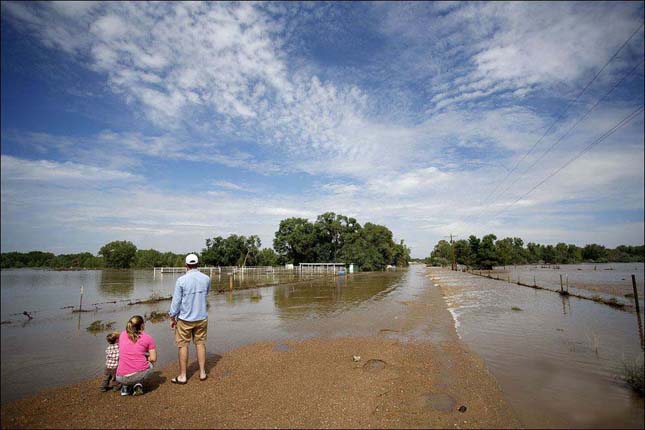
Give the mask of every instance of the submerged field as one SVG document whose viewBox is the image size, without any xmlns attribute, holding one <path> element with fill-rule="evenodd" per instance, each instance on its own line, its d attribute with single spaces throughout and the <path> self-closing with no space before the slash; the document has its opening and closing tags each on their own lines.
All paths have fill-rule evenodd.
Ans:
<svg viewBox="0 0 645 430">
<path fill-rule="evenodd" d="M 3 315 L 17 312 L 37 293 L 40 306 L 49 305 L 49 309 L 34 313 L 34 320 L 2 325 L 2 427 L 250 427 L 268 424 L 280 427 L 601 427 L 611 426 L 643 428 L 643 400 L 620 379 L 623 359 L 641 355 L 634 314 L 594 303 L 464 273 L 413 265 L 410 270 L 293 281 L 287 284 L 212 294 L 209 300 L 209 332 L 208 345 L 211 379 L 201 384 L 193 374 L 188 386 L 178 387 L 168 382 L 177 372 L 172 334 L 163 316 L 170 302 L 127 304 L 129 299 L 171 294 L 175 276 L 154 279 L 146 272 L 68 272 L 64 273 L 3 271 Z M 96 387 L 103 362 L 104 332 L 92 333 L 85 329 L 94 321 L 115 321 L 113 329 L 121 329 L 126 319 L 135 312 L 152 318 L 147 329 L 157 341 L 161 364 L 148 393 L 141 398 L 122 398 L 116 393 L 99 393 Z M 83 282 L 91 300 L 112 302 L 91 313 L 72 314 L 70 309 L 59 309 L 78 293 L 78 280 Z M 173 421 L 177 404 L 201 406 L 191 420 Z M 14 290 L 4 288 L 6 279 L 14 281 Z M 13 294 L 12 309 L 4 299 Z M 123 412 L 110 417 L 111 407 Z M 33 375 L 27 382 L 23 372 Z"/>
</svg>

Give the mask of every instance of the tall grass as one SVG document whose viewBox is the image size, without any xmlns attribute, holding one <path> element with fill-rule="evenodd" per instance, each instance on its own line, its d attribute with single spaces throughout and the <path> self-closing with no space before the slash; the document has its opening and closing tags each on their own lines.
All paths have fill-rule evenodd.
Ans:
<svg viewBox="0 0 645 430">
<path fill-rule="evenodd" d="M 628 360 L 623 362 L 623 380 L 636 392 L 641 396 L 645 396 L 645 386 L 644 382 L 645 376 L 645 364 L 642 359 L 638 360 Z"/>
</svg>

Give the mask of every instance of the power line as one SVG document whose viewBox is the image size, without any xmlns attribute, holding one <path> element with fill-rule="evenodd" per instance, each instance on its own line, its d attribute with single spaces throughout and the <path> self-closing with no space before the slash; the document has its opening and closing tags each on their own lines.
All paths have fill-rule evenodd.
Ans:
<svg viewBox="0 0 645 430">
<path fill-rule="evenodd" d="M 575 103 L 590 86 L 600 75 L 606 68 L 618 55 L 624 48 L 641 29 L 645 23 L 642 23 L 630 36 L 618 49 L 605 64 L 585 86 L 575 98 L 574 100 L 570 101 L 562 112 L 537 141 L 533 144 L 529 150 L 515 165 L 483 200 L 488 200 L 493 195 L 502 183 L 514 172 L 521 162 L 525 160 L 532 151 L 564 116 L 564 115 L 573 103 Z"/>
<path fill-rule="evenodd" d="M 645 61 L 645 59 L 643 59 L 634 65 L 632 69 L 625 74 L 614 86 L 576 121 L 569 129 L 548 148 L 529 166 L 520 174 L 515 183 L 534 167 L 556 146 L 565 138 L 568 137 L 573 130 L 581 122 L 602 102 L 624 81 Z M 514 183 L 509 183 L 505 189 L 501 191 L 498 195 L 488 206 L 491 205 L 511 187 Z"/>
<path fill-rule="evenodd" d="M 590 150 L 595 146 L 603 141 L 610 136 L 620 128 L 632 120 L 638 113 L 643 111 L 645 107 L 641 106 L 633 111 L 610 129 L 593 141 L 582 150 L 578 152 L 575 156 L 566 162 L 530 189 L 524 194 L 492 216 L 489 220 L 495 219 L 496 218 L 505 211 L 509 209 L 547 181 Z"/>
</svg>

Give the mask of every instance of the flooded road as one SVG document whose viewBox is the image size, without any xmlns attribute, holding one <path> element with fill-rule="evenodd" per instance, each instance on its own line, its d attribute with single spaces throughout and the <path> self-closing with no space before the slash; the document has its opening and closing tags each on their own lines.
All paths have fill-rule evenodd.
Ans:
<svg viewBox="0 0 645 430">
<path fill-rule="evenodd" d="M 113 330 L 123 330 L 126 322 L 133 314 L 149 315 L 153 312 L 167 313 L 171 301 L 133 305 L 128 303 L 150 297 L 171 295 L 178 275 L 153 276 L 153 271 L 53 271 L 22 269 L 2 271 L 2 323 L 1 332 L 2 403 L 20 398 L 46 388 L 82 381 L 103 373 L 106 332 L 92 334 L 86 329 L 93 321 L 114 322 Z M 312 279 L 294 274 L 250 276 L 235 280 L 236 287 L 241 283 L 246 286 L 282 282 L 286 285 L 229 291 L 219 294 L 217 290 L 229 288 L 229 277 L 213 275 L 212 290 L 209 299 L 209 333 L 207 349 L 210 353 L 222 353 L 244 345 L 260 341 L 303 339 L 317 335 L 324 329 L 328 334 L 351 333 L 355 328 L 322 323 L 351 311 L 359 311 L 381 301 L 400 287 L 402 272 L 387 272 L 340 277 L 315 275 Z M 145 329 L 155 338 L 161 367 L 176 360 L 176 350 L 167 321 L 149 321 Z M 84 288 L 83 307 L 94 311 L 74 314 L 69 306 L 79 307 L 81 284 Z M 32 313 L 34 320 L 29 320 L 21 313 L 26 310 Z"/>
<path fill-rule="evenodd" d="M 533 427 L 586 428 L 643 427 L 643 398 L 633 393 L 619 378 L 623 361 L 642 357 L 635 315 L 590 301 L 564 297 L 548 291 L 536 290 L 461 272 L 432 268 L 431 272 L 434 282 L 441 286 L 446 302 L 456 321 L 458 333 L 464 342 L 483 358 L 490 370 L 497 379 L 524 426 Z"/>
<path fill-rule="evenodd" d="M 480 356 L 501 387 L 507 400 L 524 426 L 562 428 L 643 427 L 643 399 L 636 396 L 619 378 L 623 360 L 641 356 L 635 315 L 590 301 L 562 297 L 555 293 L 522 287 L 465 273 L 414 265 L 404 272 L 366 273 L 343 277 L 273 280 L 292 283 L 216 294 L 217 288 L 228 286 L 228 278 L 214 280 L 213 292 L 210 297 L 208 352 L 221 354 L 239 347 L 265 341 L 286 342 L 317 338 L 334 338 L 358 336 L 427 341 L 441 350 L 459 336 L 468 347 Z M 2 403 L 52 387 L 86 380 L 102 373 L 105 347 L 104 332 L 94 335 L 85 329 L 94 320 L 115 321 L 114 328 L 120 331 L 131 314 L 167 313 L 170 301 L 128 306 L 128 300 L 171 294 L 177 275 L 153 278 L 151 271 L 113 271 L 57 272 L 28 270 L 2 271 L 2 319 L 12 321 L 2 325 Z M 167 321 L 149 322 L 146 329 L 155 339 L 162 367 L 176 360 L 176 350 Z M 93 313 L 72 314 L 70 309 L 59 309 L 78 301 L 81 282 L 85 290 L 84 303 L 103 303 Z M 30 321 L 20 315 L 23 309 L 33 311 L 34 319 Z M 440 380 L 448 375 L 441 373 L 436 378 L 448 387 L 457 380 Z M 258 276 L 254 283 L 261 285 L 269 283 L 266 277 Z"/>
</svg>

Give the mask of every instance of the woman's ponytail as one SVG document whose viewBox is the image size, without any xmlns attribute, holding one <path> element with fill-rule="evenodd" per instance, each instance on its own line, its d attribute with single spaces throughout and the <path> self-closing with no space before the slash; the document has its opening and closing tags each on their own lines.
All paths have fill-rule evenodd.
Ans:
<svg viewBox="0 0 645 430">
<path fill-rule="evenodd" d="M 126 326 L 126 331 L 130 340 L 134 343 L 136 343 L 142 331 L 144 320 L 141 316 L 137 315 L 131 317 L 128 322 Z"/>
</svg>

